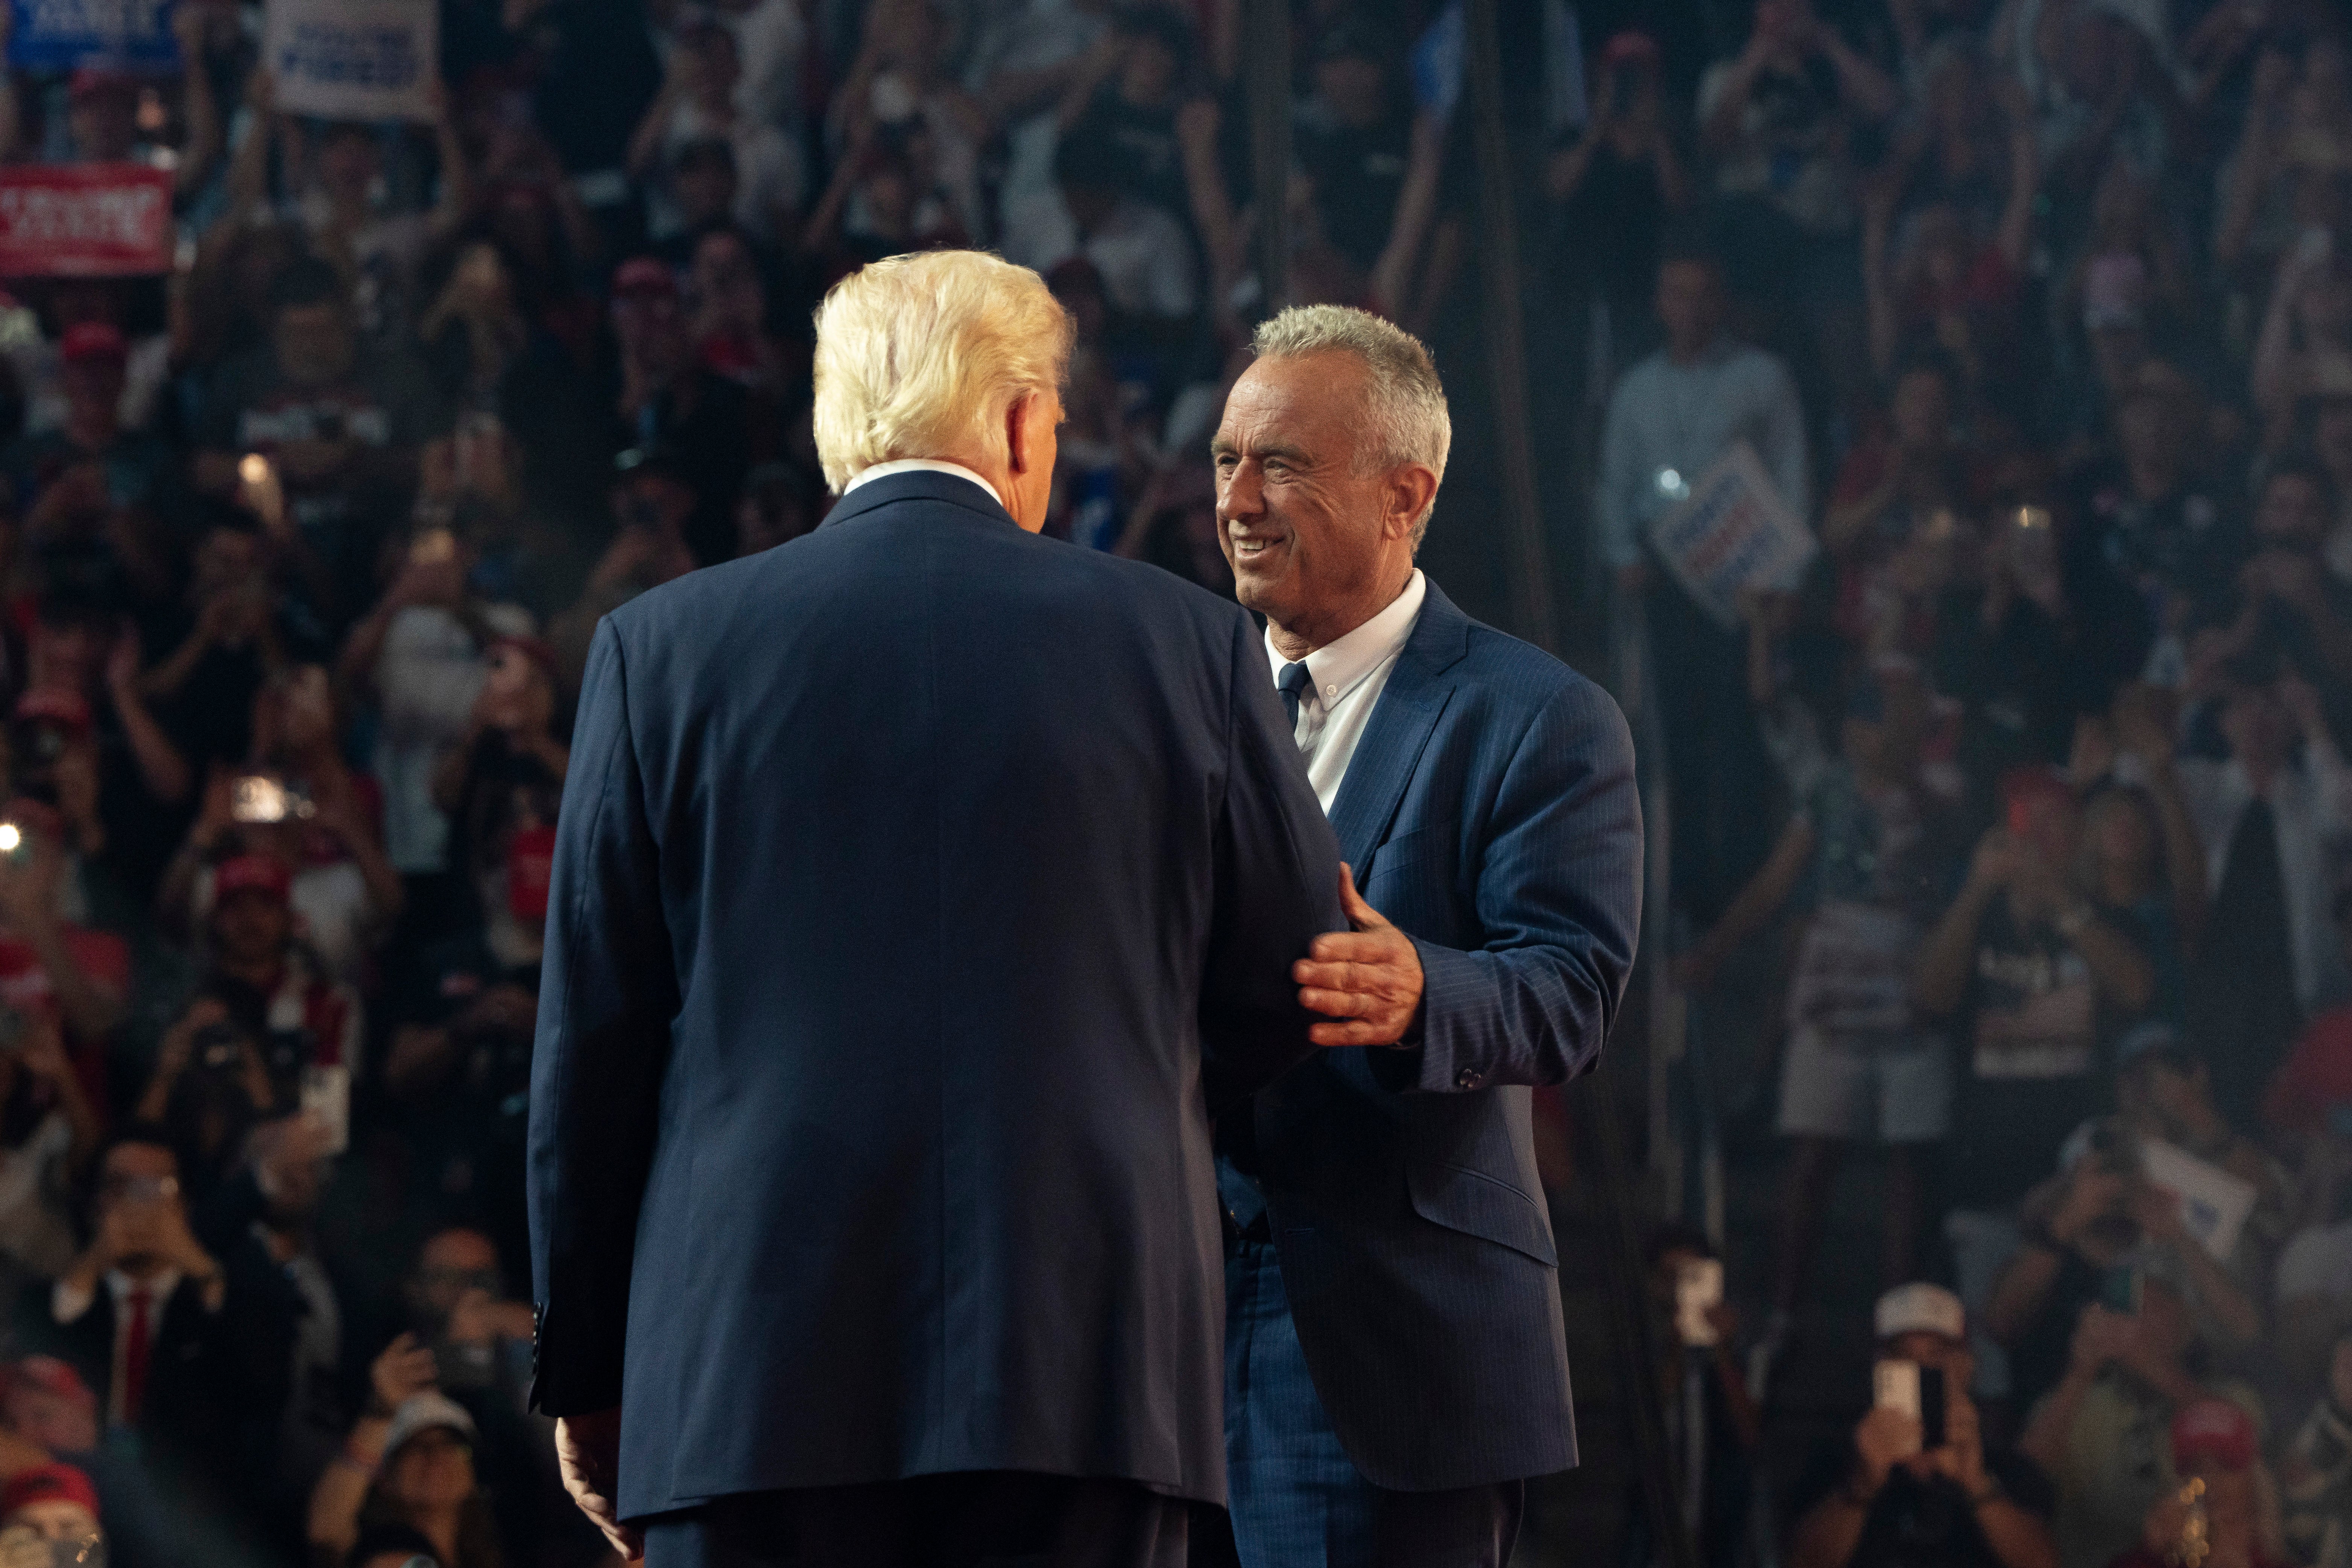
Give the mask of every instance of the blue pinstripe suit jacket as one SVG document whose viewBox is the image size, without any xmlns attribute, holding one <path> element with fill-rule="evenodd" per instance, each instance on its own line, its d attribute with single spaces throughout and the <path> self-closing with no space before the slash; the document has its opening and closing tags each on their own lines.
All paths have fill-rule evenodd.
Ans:
<svg viewBox="0 0 2352 1568">
<path fill-rule="evenodd" d="M 1331 809 L 1333 826 L 1368 900 L 1415 940 L 1427 975 L 1421 1038 L 1412 1048 L 1326 1051 L 1260 1095 L 1255 1108 L 1260 1180 L 1297 1327 L 1317 1389 L 1349 1456 L 1373 1483 L 1400 1490 L 1435 1490 L 1549 1473 L 1577 1462 L 1555 1246 L 1531 1142 L 1530 1085 L 1567 1081 L 1597 1061 L 1633 961 L 1640 910 L 1642 837 L 1631 735 L 1607 693 L 1544 652 L 1468 618 L 1434 584 L 1376 708 Z"/>
</svg>

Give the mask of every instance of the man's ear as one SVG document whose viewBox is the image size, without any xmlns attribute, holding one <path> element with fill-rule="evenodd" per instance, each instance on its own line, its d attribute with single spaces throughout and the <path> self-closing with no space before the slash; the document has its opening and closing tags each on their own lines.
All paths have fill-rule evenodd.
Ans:
<svg viewBox="0 0 2352 1568">
<path fill-rule="evenodd" d="M 1389 490 L 1391 509 L 1387 521 L 1387 531 L 1394 537 L 1402 538 L 1410 535 L 1416 521 L 1423 515 L 1433 500 L 1438 487 L 1438 478 L 1429 468 L 1417 464 L 1407 464 L 1391 471 Z"/>
<path fill-rule="evenodd" d="M 1036 465 L 1036 455 L 1031 450 L 1027 437 L 1028 419 L 1037 395 L 1033 392 L 1018 395 L 1008 405 L 1004 416 L 1004 429 L 1008 471 L 1015 475 L 1029 473 Z"/>
</svg>

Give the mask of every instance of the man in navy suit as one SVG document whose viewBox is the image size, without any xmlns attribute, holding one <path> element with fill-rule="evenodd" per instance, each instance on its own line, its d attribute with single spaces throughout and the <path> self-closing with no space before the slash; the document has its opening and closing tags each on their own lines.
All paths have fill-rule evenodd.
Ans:
<svg viewBox="0 0 2352 1568">
<path fill-rule="evenodd" d="M 1609 1031 L 1635 952 L 1642 840 L 1630 736 L 1612 699 L 1547 654 L 1467 618 L 1413 564 L 1451 444 L 1444 395 L 1424 348 L 1406 333 L 1362 311 L 1320 305 L 1287 310 L 1258 329 L 1255 361 L 1233 388 L 1214 445 L 1221 535 L 1244 603 L 1267 616 L 1265 658 L 1356 884 L 1345 893 L 1355 932 L 1322 937 L 1297 970 L 1307 1005 L 1330 1016 L 1314 1034 L 1329 1050 L 1257 1097 L 1255 1117 L 1221 1122 L 1221 1181 L 1239 1237 L 1228 1253 L 1227 1436 L 1234 1537 L 1246 1568 L 1496 1565 L 1508 1559 L 1528 1479 L 1576 1463 L 1554 1239 L 1533 1155 L 1528 1085 L 1561 1082 L 1591 1067 Z"/>
<path fill-rule="evenodd" d="M 817 319 L 815 436 L 841 503 L 815 533 L 650 592 L 607 617 L 594 640 L 559 823 L 528 1153 L 541 1408 L 557 1415 L 567 1484 L 618 1547 L 658 1564 L 1182 1563 L 1195 1506 L 1223 1501 L 1220 1361 L 1222 1236 L 1210 1117 L 1315 1051 L 1291 965 L 1342 919 L 1335 841 L 1309 788 L 1245 613 L 1152 568 L 1042 539 L 1070 326 L 1036 275 L 977 253 L 894 258 L 838 284 Z"/>
</svg>

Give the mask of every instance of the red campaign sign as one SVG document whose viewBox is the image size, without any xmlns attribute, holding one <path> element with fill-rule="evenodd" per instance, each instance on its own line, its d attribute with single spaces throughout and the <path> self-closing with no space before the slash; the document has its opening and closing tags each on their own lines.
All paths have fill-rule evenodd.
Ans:
<svg viewBox="0 0 2352 1568">
<path fill-rule="evenodd" d="M 0 168 L 0 277 L 122 277 L 165 273 L 172 269 L 175 235 L 172 209 L 173 182 L 171 174 L 139 163 L 23 165 Z"/>
</svg>

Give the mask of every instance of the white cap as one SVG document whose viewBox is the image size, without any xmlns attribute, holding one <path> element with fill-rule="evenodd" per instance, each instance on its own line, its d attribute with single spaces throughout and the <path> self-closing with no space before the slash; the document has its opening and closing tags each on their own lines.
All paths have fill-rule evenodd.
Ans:
<svg viewBox="0 0 2352 1568">
<path fill-rule="evenodd" d="M 1913 1282 L 1895 1288 L 1879 1298 L 1874 1315 L 1876 1338 L 1884 1342 L 1907 1333 L 1927 1332 L 1958 1342 L 1966 1337 L 1966 1313 L 1961 1300 L 1949 1290 L 1931 1283 Z"/>
<path fill-rule="evenodd" d="M 410 1395 L 394 1410 L 382 1451 L 387 1460 L 410 1440 L 427 1429 L 445 1428 L 457 1432 L 470 1444 L 477 1438 L 476 1422 L 464 1407 L 437 1391 L 428 1390 Z"/>
</svg>

